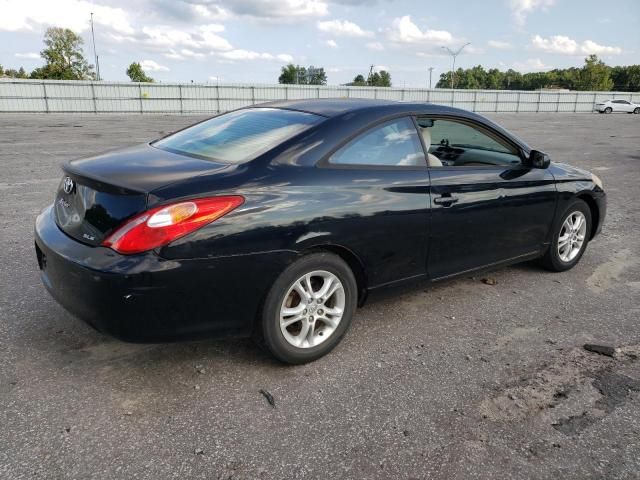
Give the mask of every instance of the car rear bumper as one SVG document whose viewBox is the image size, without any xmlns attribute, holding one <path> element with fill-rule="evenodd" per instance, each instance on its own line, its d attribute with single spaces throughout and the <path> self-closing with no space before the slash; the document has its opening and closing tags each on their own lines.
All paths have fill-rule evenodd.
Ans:
<svg viewBox="0 0 640 480">
<path fill-rule="evenodd" d="M 100 331 L 126 341 L 139 342 L 169 341 L 182 339 L 223 336 L 247 336 L 251 334 L 264 295 L 279 273 L 291 260 L 292 252 L 272 252 L 236 257 L 221 257 L 210 259 L 167 260 L 152 252 L 126 256 L 104 247 L 90 247 L 70 238 L 57 227 L 50 206 L 37 217 L 35 228 L 35 243 L 43 283 L 52 296 L 67 310 Z"/>
</svg>

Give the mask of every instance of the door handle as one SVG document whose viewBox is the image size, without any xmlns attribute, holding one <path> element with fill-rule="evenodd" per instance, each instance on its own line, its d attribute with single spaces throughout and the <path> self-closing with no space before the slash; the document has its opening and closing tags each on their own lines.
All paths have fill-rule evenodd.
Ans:
<svg viewBox="0 0 640 480">
<path fill-rule="evenodd" d="M 433 200 L 435 204 L 446 206 L 450 206 L 455 203 L 459 200 L 457 197 L 452 196 L 449 194 L 443 194 L 442 196 L 434 198 Z"/>
</svg>

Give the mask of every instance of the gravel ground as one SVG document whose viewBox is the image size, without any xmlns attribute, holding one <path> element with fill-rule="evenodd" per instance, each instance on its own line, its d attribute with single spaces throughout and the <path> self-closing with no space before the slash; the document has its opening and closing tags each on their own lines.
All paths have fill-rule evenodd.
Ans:
<svg viewBox="0 0 640 480">
<path fill-rule="evenodd" d="M 640 208 L 640 116 L 575 114 L 498 114 L 491 116 L 557 160 L 591 169 L 603 179 L 609 196 L 609 211 L 603 234 L 590 245 L 580 264 L 570 272 L 553 274 L 527 264 L 412 291 L 362 308 L 342 344 L 326 357 L 308 366 L 284 367 L 244 339 L 161 345 L 130 345 L 100 335 L 65 312 L 48 296 L 40 282 L 32 239 L 33 218 L 51 201 L 61 174 L 59 166 L 66 159 L 151 139 L 192 122 L 197 118 L 172 116 L 0 115 L 0 288 L 0 478 L 207 478 L 262 479 L 309 478 L 399 479 L 430 478 L 520 478 L 607 479 L 640 478 Z M 584 343 L 604 343 L 622 348 L 614 358 L 583 351 Z M 275 409 L 260 392 L 261 388 L 273 394 Z M 498 282 L 490 286 L 480 280 L 487 275 Z"/>
</svg>

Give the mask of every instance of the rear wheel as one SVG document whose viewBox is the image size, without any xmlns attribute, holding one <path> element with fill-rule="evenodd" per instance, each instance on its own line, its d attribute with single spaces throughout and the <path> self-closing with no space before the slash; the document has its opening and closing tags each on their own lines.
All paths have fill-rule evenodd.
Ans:
<svg viewBox="0 0 640 480">
<path fill-rule="evenodd" d="M 328 353 L 338 344 L 349 327 L 357 305 L 357 288 L 354 275 L 346 263 L 338 256 L 328 253 L 315 253 L 302 258 L 287 268 L 276 281 L 267 295 L 263 309 L 260 333 L 264 344 L 275 357 L 286 363 L 299 364 L 315 360 Z"/>
<path fill-rule="evenodd" d="M 591 231 L 591 212 L 588 206 L 584 201 L 577 199 L 569 205 L 569 206 L 556 224 L 552 241 L 548 250 L 541 260 L 542 265 L 549 270 L 558 272 L 568 270 L 572 268 L 578 263 L 586 248 L 589 240 L 589 235 Z"/>
<path fill-rule="evenodd" d="M 612 108 L 610 107 L 606 107 L 608 108 L 605 108 L 604 112 L 607 114 L 611 114 L 612 112 Z"/>
</svg>

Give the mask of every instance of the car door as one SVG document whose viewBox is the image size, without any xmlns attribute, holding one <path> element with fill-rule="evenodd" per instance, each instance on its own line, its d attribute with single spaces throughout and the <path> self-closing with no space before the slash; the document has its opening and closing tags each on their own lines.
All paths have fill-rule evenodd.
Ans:
<svg viewBox="0 0 640 480">
<path fill-rule="evenodd" d="M 328 194 L 336 198 L 326 201 L 325 213 L 330 219 L 330 227 L 314 226 L 317 231 L 332 230 L 340 243 L 356 253 L 364 265 L 370 288 L 393 283 L 401 280 L 426 276 L 426 256 L 428 236 L 429 204 L 429 177 L 423 147 L 413 120 L 409 115 L 381 122 L 370 127 L 340 148 L 321 164 L 315 181 L 332 184 L 332 189 Z"/>
<path fill-rule="evenodd" d="M 620 107 L 623 109 L 621 110 L 628 113 L 633 111 L 633 107 L 630 102 L 629 102 L 625 100 L 620 100 Z"/>
<path fill-rule="evenodd" d="M 433 280 L 513 259 L 523 258 L 541 251 L 552 222 L 556 199 L 556 190 L 552 174 L 547 169 L 534 169 L 525 165 L 518 146 L 490 128 L 471 121 L 463 121 L 442 117 L 418 117 L 417 122 L 427 143 L 430 175 L 431 220 L 428 259 L 428 274 Z"/>
</svg>

